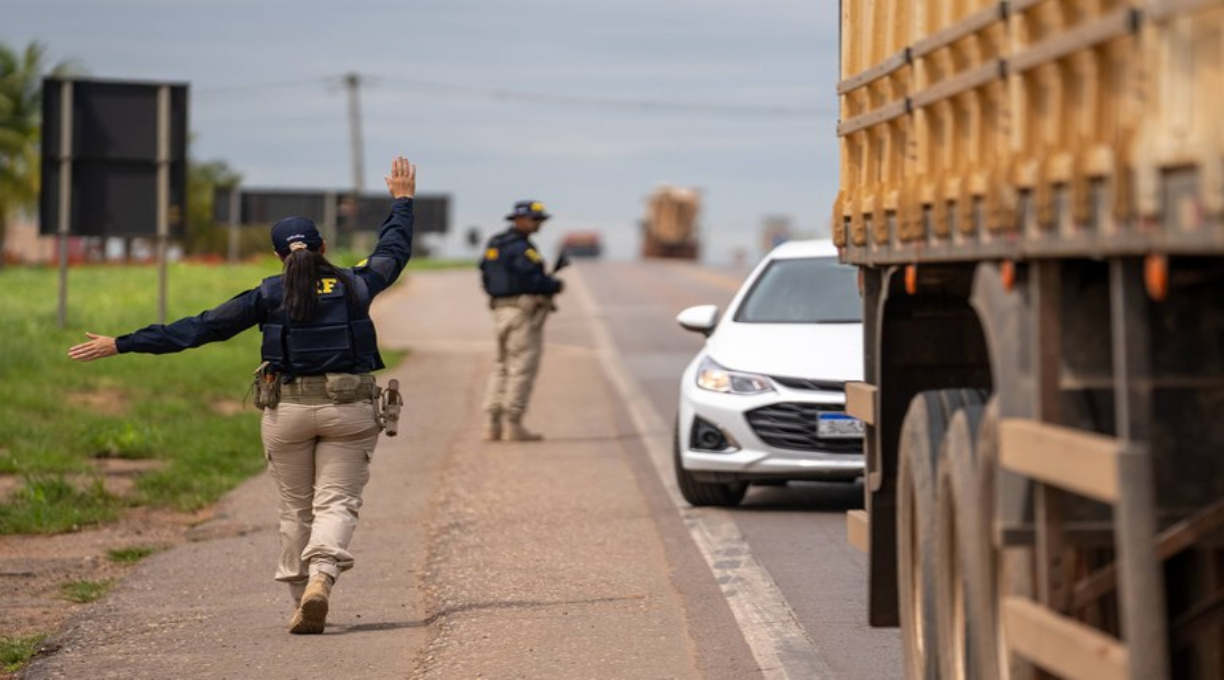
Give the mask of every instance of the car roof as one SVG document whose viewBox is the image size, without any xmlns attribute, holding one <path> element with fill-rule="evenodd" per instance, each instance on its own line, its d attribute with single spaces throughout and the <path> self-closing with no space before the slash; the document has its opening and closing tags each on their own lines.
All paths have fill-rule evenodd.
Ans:
<svg viewBox="0 0 1224 680">
<path fill-rule="evenodd" d="M 838 256 L 838 250 L 829 239 L 814 239 L 808 240 L 788 241 L 776 247 L 767 255 L 767 259 L 789 259 L 813 257 L 834 257 Z"/>
</svg>

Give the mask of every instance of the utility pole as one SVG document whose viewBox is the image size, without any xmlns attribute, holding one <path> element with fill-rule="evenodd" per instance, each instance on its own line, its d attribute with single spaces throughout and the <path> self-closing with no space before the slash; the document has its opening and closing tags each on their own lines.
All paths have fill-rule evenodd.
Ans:
<svg viewBox="0 0 1224 680">
<path fill-rule="evenodd" d="M 359 73 L 353 72 L 345 75 L 344 80 L 348 92 L 352 175 L 353 184 L 349 215 L 347 220 L 352 246 L 360 250 L 365 250 L 365 237 L 360 232 L 358 200 L 364 190 L 363 169 L 364 161 L 359 94 L 361 79 Z"/>
</svg>

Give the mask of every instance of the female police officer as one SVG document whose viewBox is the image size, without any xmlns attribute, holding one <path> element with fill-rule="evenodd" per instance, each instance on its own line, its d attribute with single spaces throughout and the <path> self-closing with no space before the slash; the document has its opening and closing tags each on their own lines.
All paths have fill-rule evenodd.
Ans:
<svg viewBox="0 0 1224 680">
<path fill-rule="evenodd" d="M 301 217 L 284 218 L 271 229 L 273 247 L 284 263 L 284 272 L 208 311 L 164 325 L 156 324 L 116 338 L 87 333 L 89 341 L 70 348 L 69 357 L 83 362 L 129 352 L 165 354 L 228 339 L 257 323 L 263 332 L 262 363 L 257 376 L 257 405 L 264 409 L 261 431 L 269 469 L 278 486 L 281 554 L 276 580 L 288 583 L 296 609 L 289 628 L 295 634 L 323 633 L 331 586 L 340 573 L 353 567 L 353 556 L 347 551 L 362 503 L 361 493 L 369 477 L 368 466 L 380 430 L 373 403 L 376 391 L 371 371 L 383 368 L 369 311 L 371 300 L 397 279 L 411 255 L 416 167 L 401 157 L 394 160 L 386 183 L 394 200 L 390 214 L 380 229 L 378 245 L 368 259 L 352 269 L 337 268 L 324 257 L 325 245 L 313 222 Z"/>
</svg>

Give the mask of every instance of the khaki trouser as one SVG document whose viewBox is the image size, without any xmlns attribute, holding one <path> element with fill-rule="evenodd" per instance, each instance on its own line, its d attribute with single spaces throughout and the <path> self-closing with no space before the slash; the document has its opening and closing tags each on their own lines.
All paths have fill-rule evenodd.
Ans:
<svg viewBox="0 0 1224 680">
<path fill-rule="evenodd" d="M 347 549 L 357 524 L 363 489 L 369 478 L 369 466 L 380 431 L 370 400 L 341 404 L 306 404 L 281 401 L 277 407 L 263 410 L 262 437 L 270 472 L 279 489 L 279 529 L 282 551 L 275 579 L 293 584 L 303 582 L 317 572 L 334 577 L 353 567 L 354 559 Z"/>
<path fill-rule="evenodd" d="M 539 367 L 543 344 L 543 326 L 552 306 L 549 296 L 525 295 L 517 298 L 495 300 L 492 308 L 497 344 L 496 364 L 487 385 L 484 407 L 486 412 L 492 415 L 503 414 L 512 417 L 520 417 L 525 412 Z"/>
</svg>

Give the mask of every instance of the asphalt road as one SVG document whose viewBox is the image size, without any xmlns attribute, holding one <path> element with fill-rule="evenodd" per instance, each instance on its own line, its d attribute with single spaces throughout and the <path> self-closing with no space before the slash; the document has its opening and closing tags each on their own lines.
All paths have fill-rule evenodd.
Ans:
<svg viewBox="0 0 1224 680">
<path fill-rule="evenodd" d="M 844 512 L 862 506 L 862 485 L 793 483 L 785 487 L 752 487 L 744 503 L 730 514 L 748 546 L 778 588 L 814 648 L 838 680 L 871 680 L 901 677 L 901 655 L 897 631 L 873 629 L 866 625 L 865 556 L 846 542 Z M 673 317 L 688 305 L 716 304 L 725 309 L 747 272 L 718 271 L 682 262 L 582 262 L 580 273 L 623 366 L 665 424 L 675 422 L 679 375 L 703 342 L 702 336 L 679 329 Z"/>
</svg>

